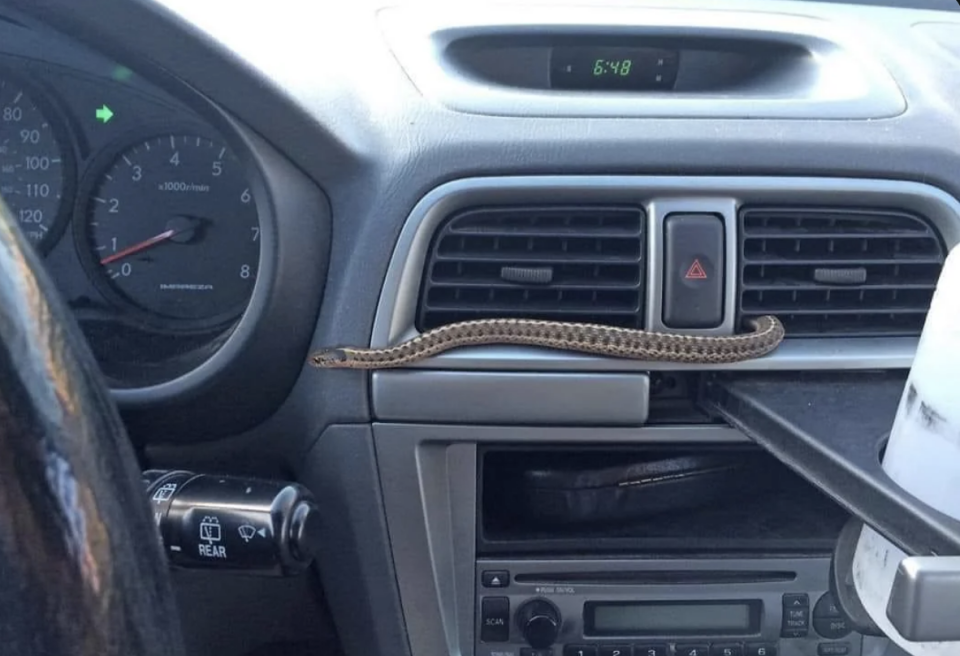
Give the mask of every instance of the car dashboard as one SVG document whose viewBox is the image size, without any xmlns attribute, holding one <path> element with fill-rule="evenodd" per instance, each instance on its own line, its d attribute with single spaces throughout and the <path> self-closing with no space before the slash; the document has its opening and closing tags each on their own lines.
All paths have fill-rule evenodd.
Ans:
<svg viewBox="0 0 960 656">
<path fill-rule="evenodd" d="M 878 479 L 879 451 L 900 395 L 946 255 L 960 240 L 960 112 L 952 100 L 960 86 L 960 15 L 945 1 L 909 6 L 792 1 L 567 3 L 355 3 L 336 8 L 290 0 L 268 3 L 19 0 L 0 4 L 0 192 L 69 305 L 106 377 L 145 468 L 295 479 L 315 494 L 327 536 L 312 573 L 262 587 L 236 575 L 218 592 L 219 573 L 177 573 L 178 590 L 192 652 L 394 654 L 439 656 L 880 656 L 897 648 L 834 614 L 831 562 L 845 527 L 854 515 L 878 525 L 911 503 Z M 709 338 L 731 338 L 767 314 L 782 320 L 787 337 L 769 356 L 726 364 L 664 362 L 505 344 L 462 347 L 375 372 L 316 368 L 309 356 L 326 348 L 387 348 L 460 321 L 499 319 L 574 322 Z M 892 520 L 910 545 L 940 554 L 960 532 L 932 530 L 926 543 Z M 232 621 L 237 612 L 257 616 L 242 628 Z"/>
</svg>

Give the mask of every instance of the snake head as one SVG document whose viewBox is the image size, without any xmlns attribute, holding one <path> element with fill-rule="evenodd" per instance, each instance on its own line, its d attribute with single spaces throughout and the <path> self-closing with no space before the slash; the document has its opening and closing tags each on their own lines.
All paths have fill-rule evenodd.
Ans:
<svg viewBox="0 0 960 656">
<path fill-rule="evenodd" d="M 345 349 L 335 348 L 323 349 L 315 353 L 311 357 L 311 361 L 314 366 L 321 368 L 335 368 L 342 367 L 344 362 L 348 359 Z"/>
</svg>

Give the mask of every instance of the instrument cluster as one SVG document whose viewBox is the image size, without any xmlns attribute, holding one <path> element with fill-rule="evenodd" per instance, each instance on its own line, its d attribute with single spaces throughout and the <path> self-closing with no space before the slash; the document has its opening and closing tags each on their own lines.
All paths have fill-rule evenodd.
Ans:
<svg viewBox="0 0 960 656">
<path fill-rule="evenodd" d="M 243 151 L 242 142 L 227 137 L 187 107 L 122 66 L 106 65 L 80 70 L 37 60 L 0 55 L 0 197 L 8 205 L 26 237 L 41 255 L 77 317 L 113 387 L 139 388 L 165 382 L 201 364 L 227 338 L 249 304 L 260 266 L 261 235 L 258 172 Z"/>
</svg>

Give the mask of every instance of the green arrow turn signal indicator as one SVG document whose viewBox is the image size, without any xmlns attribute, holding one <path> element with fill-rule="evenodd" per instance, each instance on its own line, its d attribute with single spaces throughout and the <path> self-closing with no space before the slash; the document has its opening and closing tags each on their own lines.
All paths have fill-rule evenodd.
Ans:
<svg viewBox="0 0 960 656">
<path fill-rule="evenodd" d="M 96 119 L 100 121 L 105 124 L 109 122 L 114 115 L 113 111 L 105 104 L 100 107 L 95 112 Z"/>
</svg>

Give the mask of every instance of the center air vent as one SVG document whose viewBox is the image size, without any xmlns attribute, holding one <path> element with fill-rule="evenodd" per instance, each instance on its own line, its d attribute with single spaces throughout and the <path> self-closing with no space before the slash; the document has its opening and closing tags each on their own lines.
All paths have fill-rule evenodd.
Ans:
<svg viewBox="0 0 960 656">
<path fill-rule="evenodd" d="M 845 336 L 912 335 L 920 334 L 944 259 L 943 245 L 930 225 L 920 217 L 900 212 L 847 209 L 750 208 L 740 212 L 741 258 L 740 312 L 743 319 L 771 313 L 783 320 L 788 337 L 832 335 Z"/>
<path fill-rule="evenodd" d="M 488 318 L 524 318 L 598 323 L 631 328 L 641 327 L 644 274 L 644 214 L 639 208 L 600 206 L 556 206 L 552 207 L 501 207 L 468 210 L 451 218 L 439 229 L 427 258 L 418 317 L 418 329 L 425 330 L 460 321 Z"/>
</svg>

